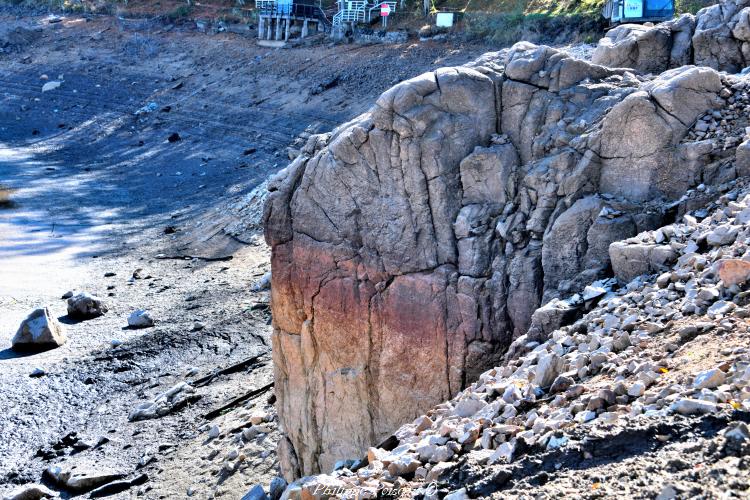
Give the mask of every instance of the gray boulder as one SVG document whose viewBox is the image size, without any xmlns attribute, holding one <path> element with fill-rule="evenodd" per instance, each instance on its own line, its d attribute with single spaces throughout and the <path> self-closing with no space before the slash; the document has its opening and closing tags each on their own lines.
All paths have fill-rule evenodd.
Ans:
<svg viewBox="0 0 750 500">
<path fill-rule="evenodd" d="M 613 272 L 618 279 L 627 282 L 640 275 L 665 271 L 677 259 L 678 254 L 671 246 L 627 241 L 619 241 L 611 244 L 609 248 Z"/>
<path fill-rule="evenodd" d="M 12 347 L 16 350 L 40 350 L 62 346 L 67 340 L 65 329 L 50 313 L 49 309 L 45 307 L 34 310 L 21 324 L 12 341 Z"/>
<path fill-rule="evenodd" d="M 637 24 L 627 24 L 618 26 L 609 31 L 599 42 L 592 56 L 592 62 L 610 67 L 622 67 L 631 68 L 643 73 L 660 73 L 668 69 L 682 66 L 690 63 L 692 59 L 692 45 L 691 40 L 695 27 L 695 17 L 689 14 L 684 14 L 680 18 L 653 26 L 649 26 Z"/>
<path fill-rule="evenodd" d="M 529 340 L 540 342 L 546 340 L 551 332 L 563 325 L 572 323 L 578 314 L 580 307 L 558 299 L 553 299 L 535 311 L 534 312 L 531 319 L 531 326 L 528 333 Z"/>
<path fill-rule="evenodd" d="M 108 307 L 103 299 L 85 292 L 74 295 L 67 300 L 67 308 L 68 316 L 75 319 L 91 319 L 103 315 L 108 311 Z"/>
<path fill-rule="evenodd" d="M 592 56 L 592 62 L 611 67 L 622 67 L 631 68 L 644 73 L 659 73 L 670 67 L 671 59 L 671 41 L 672 33 L 668 26 L 662 24 L 656 27 L 650 27 L 634 24 L 625 24 L 610 30 L 597 46 Z"/>
</svg>

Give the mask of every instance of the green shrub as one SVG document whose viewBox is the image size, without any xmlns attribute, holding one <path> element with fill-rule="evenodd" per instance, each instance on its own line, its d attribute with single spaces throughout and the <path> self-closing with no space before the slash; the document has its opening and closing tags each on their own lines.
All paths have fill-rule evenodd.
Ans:
<svg viewBox="0 0 750 500">
<path fill-rule="evenodd" d="M 676 14 L 690 13 L 693 14 L 697 13 L 701 9 L 708 6 L 718 3 L 717 1 L 697 0 L 675 0 L 675 10 Z"/>
<path fill-rule="evenodd" d="M 540 13 L 530 14 L 515 13 L 505 14 L 478 12 L 466 12 L 464 16 L 464 29 L 470 39 L 483 40 L 495 43 L 501 46 L 508 46 L 520 40 L 526 40 L 534 42 L 553 42 L 557 39 L 565 39 L 569 41 L 585 41 L 598 39 L 605 27 L 605 22 L 598 13 L 587 14 L 553 15 Z"/>
<path fill-rule="evenodd" d="M 192 11 L 192 5 L 181 5 L 171 12 L 167 13 L 165 16 L 166 19 L 171 22 L 175 22 L 189 17 Z"/>
</svg>

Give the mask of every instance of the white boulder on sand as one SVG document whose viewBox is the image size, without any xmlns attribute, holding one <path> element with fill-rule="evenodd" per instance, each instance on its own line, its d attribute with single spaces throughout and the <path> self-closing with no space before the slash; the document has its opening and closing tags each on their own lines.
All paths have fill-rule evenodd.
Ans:
<svg viewBox="0 0 750 500">
<path fill-rule="evenodd" d="M 12 341 L 12 347 L 16 350 L 31 350 L 58 347 L 64 344 L 67 340 L 64 328 L 56 319 L 52 317 L 47 307 L 34 310 L 26 319 L 24 319 Z"/>
<path fill-rule="evenodd" d="M 128 326 L 132 328 L 145 328 L 149 327 L 154 326 L 154 320 L 149 311 L 143 310 L 135 310 L 128 318 Z"/>
</svg>

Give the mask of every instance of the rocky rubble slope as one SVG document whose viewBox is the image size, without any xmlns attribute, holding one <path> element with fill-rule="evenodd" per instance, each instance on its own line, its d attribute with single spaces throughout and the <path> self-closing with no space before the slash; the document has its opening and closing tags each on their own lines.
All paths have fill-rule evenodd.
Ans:
<svg viewBox="0 0 750 500">
<path fill-rule="evenodd" d="M 691 207 L 682 194 L 696 185 L 726 182 L 747 173 L 747 163 L 722 160 L 723 144 L 703 134 L 704 141 L 690 140 L 694 121 L 709 114 L 735 113 L 742 80 L 705 67 L 683 67 L 652 77 L 592 64 L 546 47 L 521 42 L 508 51 L 488 54 L 464 67 L 441 69 L 401 83 L 384 93 L 370 111 L 328 135 L 312 137 L 299 157 L 269 184 L 271 193 L 265 211 L 266 240 L 272 248 L 273 348 L 280 423 L 286 433 L 279 450 L 282 469 L 288 479 L 331 469 L 338 460 L 360 455 L 399 426 L 454 395 L 487 369 L 500 363 L 512 340 L 528 333 L 541 338 L 567 318 L 559 313 L 536 325 L 532 317 L 539 306 L 569 296 L 610 273 L 609 244 L 668 223 Z M 653 252 L 655 262 L 671 256 Z"/>
<path fill-rule="evenodd" d="M 677 222 L 609 246 L 616 278 L 597 283 L 564 301 L 565 307 L 588 311 L 579 319 L 533 341 L 527 334 L 515 339 L 505 363 L 486 372 L 457 396 L 398 429 L 383 447 L 369 449 L 366 459 L 343 463 L 333 475 L 304 478 L 286 490 L 286 498 L 373 497 L 388 491 L 404 497 L 464 499 L 485 496 L 496 498 L 594 498 L 615 495 L 644 498 L 746 498 L 750 491 L 750 472 L 746 463 L 750 450 L 750 352 L 748 347 L 750 307 L 750 184 L 732 181 L 716 187 L 690 190 L 683 201 L 703 199 L 705 193 L 718 200 L 685 215 Z M 634 250 L 668 248 L 671 255 L 658 263 L 631 258 Z"/>
</svg>

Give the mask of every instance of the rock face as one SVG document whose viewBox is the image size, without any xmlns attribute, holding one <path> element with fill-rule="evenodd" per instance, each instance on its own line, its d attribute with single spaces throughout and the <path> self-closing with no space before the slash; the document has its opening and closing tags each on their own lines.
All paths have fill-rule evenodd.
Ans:
<svg viewBox="0 0 750 500">
<path fill-rule="evenodd" d="M 727 0 L 701 10 L 694 16 L 686 14 L 676 19 L 651 27 L 629 24 L 619 26 L 609 31 L 606 37 L 601 40 L 592 57 L 592 62 L 612 67 L 625 67 L 648 73 L 658 73 L 688 64 L 694 64 L 734 73 L 750 65 L 750 0 Z"/>
<path fill-rule="evenodd" d="M 50 313 L 47 307 L 34 310 L 21 324 L 17 332 L 12 341 L 12 347 L 16 350 L 34 350 L 45 349 L 62 346 L 67 340 L 64 328 Z"/>
<path fill-rule="evenodd" d="M 264 218 L 267 241 L 272 247 L 273 350 L 280 421 L 286 434 L 280 446 L 281 467 L 288 479 L 332 468 L 338 459 L 362 456 L 366 449 L 431 406 L 455 394 L 487 368 L 496 365 L 513 339 L 526 333 L 538 306 L 579 290 L 609 272 L 609 244 L 658 226 L 665 220 L 664 204 L 648 201 L 679 198 L 697 179 L 684 173 L 677 159 L 678 145 L 698 116 L 724 105 L 725 84 L 716 70 L 684 66 L 651 80 L 578 60 L 550 48 L 520 42 L 506 53 L 488 54 L 466 67 L 441 69 L 399 84 L 383 94 L 370 111 L 326 136 L 312 137 L 299 157 L 272 181 Z M 541 382 L 552 383 L 557 372 L 553 359 Z M 696 159 L 695 172 L 704 164 Z"/>
<path fill-rule="evenodd" d="M 750 456 L 750 433 L 743 421 L 750 406 L 750 354 L 747 348 L 749 305 L 748 287 L 722 286 L 715 270 L 731 256 L 749 258 L 750 227 L 744 226 L 736 240 L 718 247 L 699 245 L 706 233 L 723 223 L 734 223 L 750 205 L 750 179 L 743 179 L 710 187 L 714 200 L 699 210 L 706 215 L 697 223 L 694 212 L 665 227 L 638 235 L 641 241 L 668 241 L 680 256 L 665 274 L 640 276 L 627 283 L 610 279 L 583 292 L 586 297 L 602 292 L 598 302 L 578 320 L 553 330 L 544 341 L 532 341 L 527 334 L 516 339 L 503 364 L 485 372 L 462 392 L 395 430 L 387 445 L 368 449 L 368 462 L 296 481 L 286 490 L 284 498 L 312 498 L 327 485 L 334 485 L 358 498 L 375 498 L 378 491 L 397 485 L 410 498 L 541 498 L 584 498 L 590 496 L 591 480 L 577 481 L 582 467 L 591 472 L 592 457 L 604 447 L 609 451 L 597 473 L 609 474 L 610 491 L 596 493 L 611 497 L 622 491 L 638 491 L 638 496 L 653 498 L 676 498 L 659 494 L 665 484 L 691 484 L 692 494 L 709 497 L 742 496 L 747 489 L 748 471 L 731 465 L 739 457 Z M 686 446 L 678 433 L 660 434 L 669 428 L 697 434 L 709 420 L 722 429 L 702 437 Z M 658 442 L 644 454 L 640 436 L 655 434 Z M 680 461 L 681 466 L 654 471 L 654 461 Z M 647 473 L 660 474 L 658 482 L 637 480 Z M 710 310 L 721 303 L 732 306 L 716 316 Z M 697 469 L 709 469 L 699 481 L 693 481 Z M 541 468 L 545 469 L 545 481 L 535 481 Z M 570 470 L 558 465 L 565 463 L 582 464 Z M 704 449 L 694 445 L 703 440 Z M 743 478 L 734 483 L 729 477 Z"/>
</svg>

